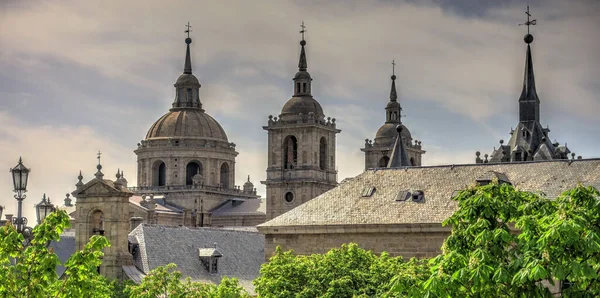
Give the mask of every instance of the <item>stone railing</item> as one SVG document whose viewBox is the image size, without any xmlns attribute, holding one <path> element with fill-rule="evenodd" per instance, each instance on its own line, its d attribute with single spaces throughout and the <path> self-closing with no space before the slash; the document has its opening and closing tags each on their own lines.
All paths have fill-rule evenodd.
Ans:
<svg viewBox="0 0 600 298">
<path fill-rule="evenodd" d="M 282 120 L 281 117 L 274 117 L 271 115 L 269 115 L 268 119 L 268 127 L 283 125 L 296 124 L 315 124 L 330 127 L 334 129 L 336 128 L 336 119 L 330 117 L 319 119 L 313 112 L 309 112 L 311 113 L 305 114 L 300 113 L 295 116 L 289 116 L 294 118 L 290 120 Z"/>
<path fill-rule="evenodd" d="M 252 195 L 256 195 L 256 187 L 250 192 L 244 192 L 238 185 L 233 188 L 227 188 L 220 186 L 198 185 L 168 185 L 166 186 L 150 186 L 128 187 L 130 191 L 138 193 L 158 193 L 165 192 L 188 191 L 201 191 L 216 192 L 226 194 L 237 194 Z"/>
</svg>

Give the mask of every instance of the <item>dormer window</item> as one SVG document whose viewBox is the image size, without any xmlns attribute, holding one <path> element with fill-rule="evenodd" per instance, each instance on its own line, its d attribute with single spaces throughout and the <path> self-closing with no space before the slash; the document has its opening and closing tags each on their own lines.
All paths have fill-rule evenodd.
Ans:
<svg viewBox="0 0 600 298">
<path fill-rule="evenodd" d="M 218 260 L 223 256 L 218 250 L 215 242 L 214 248 L 199 248 L 199 257 L 202 264 L 207 271 L 211 274 L 218 274 Z"/>
<path fill-rule="evenodd" d="M 412 197 L 412 195 L 410 191 L 406 190 L 401 190 L 396 196 L 395 201 L 406 201 Z"/>
<path fill-rule="evenodd" d="M 424 203 L 425 199 L 424 196 L 424 192 L 421 190 L 417 190 L 412 193 L 412 201 L 418 203 Z"/>
</svg>

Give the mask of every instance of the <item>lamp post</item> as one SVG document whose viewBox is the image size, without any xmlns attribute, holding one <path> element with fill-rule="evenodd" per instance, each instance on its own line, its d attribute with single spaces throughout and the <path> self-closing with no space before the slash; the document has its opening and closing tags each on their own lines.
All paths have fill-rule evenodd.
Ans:
<svg viewBox="0 0 600 298">
<path fill-rule="evenodd" d="M 41 202 L 36 205 L 37 221 L 38 224 L 41 224 L 43 221 L 50 213 L 55 211 L 55 207 L 54 206 L 50 201 L 50 197 L 46 197 L 46 194 L 44 194 L 42 199 Z"/>
<path fill-rule="evenodd" d="M 30 239 L 32 235 L 31 228 L 26 226 L 27 222 L 27 218 L 23 217 L 22 212 L 22 203 L 26 196 L 25 194 L 27 190 L 27 183 L 30 170 L 22 164 L 22 160 L 20 157 L 18 164 L 13 168 L 9 170 L 12 174 L 14 190 L 12 190 L 16 193 L 14 196 L 18 203 L 17 217 L 13 219 L 13 223 L 16 227 L 18 232 L 22 234 L 26 240 Z"/>
</svg>

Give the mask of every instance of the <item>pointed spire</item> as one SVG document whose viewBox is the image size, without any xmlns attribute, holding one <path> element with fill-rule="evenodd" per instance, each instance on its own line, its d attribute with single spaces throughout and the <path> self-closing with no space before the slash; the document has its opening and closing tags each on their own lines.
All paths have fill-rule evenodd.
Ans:
<svg viewBox="0 0 600 298">
<path fill-rule="evenodd" d="M 392 81 L 390 93 L 390 101 L 395 102 L 397 101 L 397 94 L 395 82 L 396 78 L 395 73 L 395 62 L 394 59 L 392 63 L 393 67 L 393 73 L 391 77 Z"/>
<path fill-rule="evenodd" d="M 520 121 L 533 121 L 540 122 L 539 111 L 539 99 L 536 91 L 534 75 L 533 63 L 530 44 L 532 43 L 534 39 L 530 32 L 530 25 L 536 25 L 536 20 L 530 20 L 531 15 L 529 12 L 529 6 L 527 6 L 527 22 L 519 25 L 527 25 L 528 31 L 524 38 L 524 41 L 527 45 L 522 94 L 519 99 L 520 107 L 519 115 Z"/>
<path fill-rule="evenodd" d="M 190 52 L 190 44 L 192 43 L 192 39 L 188 36 L 191 31 L 191 27 L 188 22 L 187 26 L 186 24 L 187 29 L 186 29 L 185 33 L 187 33 L 187 38 L 185 39 L 186 47 L 186 53 L 184 69 L 184 74 L 192 74 L 192 70 Z"/>
<path fill-rule="evenodd" d="M 395 168 L 411 166 L 408 156 L 408 154 L 404 146 L 402 138 L 402 134 L 403 126 L 401 125 L 397 125 L 396 128 L 398 135 L 396 138 L 393 150 L 387 168 Z"/>
<path fill-rule="evenodd" d="M 81 170 L 80 170 L 79 174 L 77 178 L 78 178 L 78 183 L 77 181 L 76 187 L 77 189 L 81 189 L 82 188 L 84 184 L 82 180 L 83 180 L 83 178 Z"/>
<path fill-rule="evenodd" d="M 307 69 L 307 61 L 306 57 L 305 48 L 306 42 L 304 38 L 304 33 L 307 31 L 303 21 L 301 27 L 300 33 L 302 34 L 302 39 L 300 43 L 301 47 L 301 51 L 298 65 L 299 71 L 306 71 Z"/>
</svg>

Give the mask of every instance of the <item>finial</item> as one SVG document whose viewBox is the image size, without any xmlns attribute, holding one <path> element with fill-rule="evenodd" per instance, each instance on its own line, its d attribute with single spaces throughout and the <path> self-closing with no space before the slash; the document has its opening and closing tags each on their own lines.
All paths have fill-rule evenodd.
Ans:
<svg viewBox="0 0 600 298">
<path fill-rule="evenodd" d="M 527 33 L 524 38 L 525 43 L 529 44 L 533 42 L 533 37 L 530 33 L 530 26 L 538 24 L 536 19 L 532 20 L 530 20 L 531 15 L 529 11 L 529 5 L 527 5 L 527 9 L 526 13 L 527 17 L 527 21 L 525 23 L 519 24 L 519 26 L 526 25 L 527 27 Z"/>
<path fill-rule="evenodd" d="M 83 181 L 82 183 L 83 178 L 81 170 L 80 170 L 79 174 L 77 178 L 78 178 L 78 181 L 75 186 L 76 186 L 77 189 L 81 189 L 84 184 Z"/>
<path fill-rule="evenodd" d="M 304 35 L 306 31 L 307 33 L 306 26 L 304 24 L 304 20 L 301 25 L 300 24 L 301 30 L 299 32 L 302 36 L 301 46 L 302 45 L 306 44 L 305 43 L 305 40 Z M 303 42 L 304 44 L 302 44 Z"/>
<path fill-rule="evenodd" d="M 250 175 L 248 175 L 247 181 L 250 182 Z"/>
<path fill-rule="evenodd" d="M 192 26 L 191 27 L 189 20 L 186 26 L 186 30 L 183 32 L 187 33 L 186 43 L 188 44 L 191 43 L 190 34 Z M 189 41 L 188 43 L 188 39 L 190 39 Z"/>
<path fill-rule="evenodd" d="M 393 69 L 392 73 L 393 73 L 391 77 L 392 80 L 395 80 L 396 79 L 395 72 L 395 60 L 393 60 L 392 63 L 392 71 Z"/>
<path fill-rule="evenodd" d="M 121 178 L 120 168 L 119 170 L 118 168 L 116 175 L 114 176 L 118 179 L 117 180 Z"/>
<path fill-rule="evenodd" d="M 97 168 L 97 172 L 95 173 L 95 177 L 98 179 L 102 179 L 104 175 L 103 174 L 101 171 L 102 167 L 101 162 L 101 156 L 102 154 L 99 150 L 97 154 L 98 163 Z"/>
</svg>

